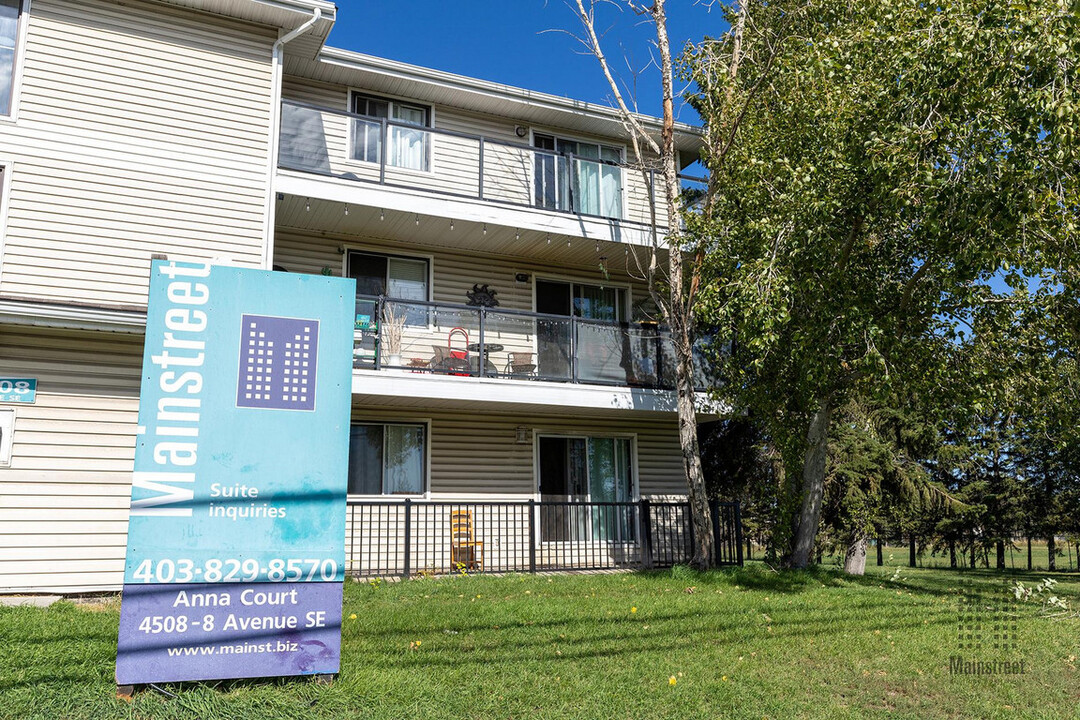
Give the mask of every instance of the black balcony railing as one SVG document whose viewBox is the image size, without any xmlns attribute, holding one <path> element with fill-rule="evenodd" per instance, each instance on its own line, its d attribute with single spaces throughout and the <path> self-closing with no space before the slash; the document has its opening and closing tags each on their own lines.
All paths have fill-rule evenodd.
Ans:
<svg viewBox="0 0 1080 720">
<path fill-rule="evenodd" d="M 453 376 L 500 378 L 665 389 L 674 388 L 675 354 L 669 331 L 659 324 L 614 322 L 532 312 L 371 296 L 357 296 L 353 363 L 355 368 L 405 371 Z M 703 352 L 695 357 L 695 385 L 702 389 L 710 384 Z"/>
<path fill-rule="evenodd" d="M 417 189 L 434 194 L 595 217 L 648 228 L 653 223 L 648 207 L 658 198 L 656 169 L 645 170 L 624 163 L 554 151 L 497 138 L 427 127 L 386 118 L 377 118 L 291 100 L 283 100 L 279 133 L 278 167 L 398 188 Z M 704 180 L 680 175 L 689 206 Z M 666 229 L 663 202 L 657 203 L 657 226 Z"/>
<path fill-rule="evenodd" d="M 693 554 L 693 533 L 688 502 L 592 502 L 582 501 L 452 502 L 409 500 L 352 500 L 348 501 L 346 555 L 348 573 L 354 576 L 385 577 L 472 572 L 492 573 L 584 570 L 664 568 L 689 563 Z M 711 501 L 714 536 L 715 566 L 742 565 L 742 531 L 739 502 L 721 502 Z"/>
</svg>

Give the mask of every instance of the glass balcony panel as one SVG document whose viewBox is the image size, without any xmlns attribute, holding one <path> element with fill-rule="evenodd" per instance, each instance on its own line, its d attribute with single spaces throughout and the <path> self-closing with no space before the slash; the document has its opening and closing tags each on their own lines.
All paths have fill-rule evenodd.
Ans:
<svg viewBox="0 0 1080 720">
<path fill-rule="evenodd" d="M 319 108 L 283 103 L 280 123 L 279 152 L 278 162 L 280 167 L 308 172 L 327 173 L 331 172 L 331 165 L 327 140 L 328 131 L 323 111 Z"/>
<path fill-rule="evenodd" d="M 381 122 L 354 117 L 351 121 L 351 137 L 352 141 L 350 159 L 374 163 L 379 163 L 381 159 Z"/>
<path fill-rule="evenodd" d="M 501 312 L 497 310 L 485 310 L 484 332 L 485 374 L 489 376 L 495 376 L 519 379 L 535 379 L 537 375 L 537 337 L 538 319 L 533 316 Z"/>
<path fill-rule="evenodd" d="M 676 371 L 676 357 L 670 331 L 666 330 L 661 330 L 660 335 L 661 374 L 660 383 L 663 388 L 675 389 Z"/>
<path fill-rule="evenodd" d="M 577 320 L 578 336 L 578 378 L 579 382 L 614 384 L 635 387 L 655 387 L 657 383 L 658 360 L 657 355 L 657 342 L 658 332 L 655 326 L 646 324 L 606 323 Z"/>
<path fill-rule="evenodd" d="M 479 313 L 477 309 L 387 299 L 383 303 L 379 347 L 381 367 L 403 369 L 419 372 L 431 372 L 460 375 L 474 374 L 477 369 L 475 362 L 476 352 L 468 347 L 479 337 Z"/>
<path fill-rule="evenodd" d="M 573 379 L 572 357 L 573 353 L 571 317 L 541 316 L 536 319 L 537 333 L 537 374 L 540 379 L 555 381 L 568 381 Z"/>
<path fill-rule="evenodd" d="M 674 388 L 676 359 L 670 332 L 655 323 L 621 323 L 456 305 L 363 296 L 356 299 L 354 330 L 354 368 L 371 369 L 377 367 L 440 374 L 601 384 L 631 387 Z M 705 389 L 716 382 L 709 372 L 713 355 L 723 355 L 723 348 L 715 344 L 711 335 L 702 335 L 694 348 L 694 380 L 696 389 Z"/>
<path fill-rule="evenodd" d="M 389 140 L 387 165 L 399 168 L 427 172 L 430 168 L 431 133 L 424 129 L 396 126 L 388 127 Z"/>
<path fill-rule="evenodd" d="M 374 369 L 378 345 L 377 301 L 368 299 L 356 298 L 354 331 L 353 368 Z"/>
</svg>

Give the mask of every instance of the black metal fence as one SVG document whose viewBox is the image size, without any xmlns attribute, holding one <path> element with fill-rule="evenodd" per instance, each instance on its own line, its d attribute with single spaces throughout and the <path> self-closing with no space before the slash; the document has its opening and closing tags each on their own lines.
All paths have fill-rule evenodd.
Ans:
<svg viewBox="0 0 1080 720">
<path fill-rule="evenodd" d="M 635 568 L 662 568 L 690 562 L 694 538 L 688 502 L 582 502 L 574 501 L 466 502 L 423 501 L 407 499 L 403 501 L 354 500 L 348 503 L 346 551 L 348 574 L 361 577 L 384 577 L 463 572 L 488 572 L 492 573 Z M 717 566 L 743 564 L 739 502 L 711 502 Z"/>
</svg>

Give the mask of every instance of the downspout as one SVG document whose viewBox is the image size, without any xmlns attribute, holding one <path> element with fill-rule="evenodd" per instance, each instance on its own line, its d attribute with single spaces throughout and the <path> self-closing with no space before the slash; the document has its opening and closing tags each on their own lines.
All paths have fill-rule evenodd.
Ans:
<svg viewBox="0 0 1080 720">
<path fill-rule="evenodd" d="M 276 179 L 280 134 L 283 48 L 286 44 L 305 32 L 322 18 L 321 8 L 315 8 L 310 18 L 302 24 L 279 38 L 272 46 L 272 99 L 267 177 L 268 186 L 264 212 L 264 237 L 262 251 L 262 268 L 268 270 L 272 268 L 273 262 L 275 215 Z"/>
</svg>

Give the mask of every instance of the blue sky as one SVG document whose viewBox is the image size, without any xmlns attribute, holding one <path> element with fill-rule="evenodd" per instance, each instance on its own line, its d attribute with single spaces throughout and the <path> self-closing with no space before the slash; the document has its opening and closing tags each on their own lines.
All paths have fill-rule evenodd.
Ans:
<svg viewBox="0 0 1080 720">
<path fill-rule="evenodd" d="M 576 54 L 581 45 L 564 33 L 544 30 L 579 30 L 579 22 L 564 0 L 417 0 L 410 2 L 379 0 L 337 0 L 339 14 L 328 45 L 589 102 L 611 104 L 609 90 L 594 57 Z M 649 65 L 649 40 L 654 37 L 652 28 L 628 11 L 618 12 L 606 5 L 597 27 L 608 31 L 603 41 L 605 50 L 628 83 L 634 80 L 623 59 L 628 57 L 636 69 Z M 727 27 L 720 12 L 693 0 L 670 0 L 668 10 L 672 49 L 680 49 L 687 40 L 700 41 L 704 35 L 719 36 Z M 657 116 L 661 111 L 658 73 L 654 69 L 638 78 L 638 109 Z M 696 124 L 696 115 L 687 106 L 677 110 L 678 119 Z"/>
</svg>

